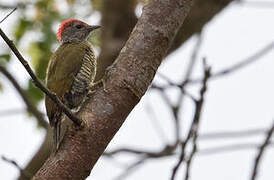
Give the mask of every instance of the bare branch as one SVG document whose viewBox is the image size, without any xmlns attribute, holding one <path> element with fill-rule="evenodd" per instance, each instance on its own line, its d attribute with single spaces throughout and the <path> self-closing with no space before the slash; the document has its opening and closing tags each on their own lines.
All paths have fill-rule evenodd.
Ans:
<svg viewBox="0 0 274 180">
<path fill-rule="evenodd" d="M 201 47 L 203 40 L 203 33 L 202 31 L 198 34 L 197 35 L 197 40 L 194 48 L 193 48 L 190 60 L 186 73 L 184 77 L 184 81 L 187 81 L 191 76 L 195 63 L 196 63 L 198 54 L 201 48 Z"/>
<path fill-rule="evenodd" d="M 246 58 L 231 66 L 212 74 L 211 76 L 211 80 L 219 78 L 224 76 L 229 75 L 244 68 L 253 63 L 254 63 L 264 56 L 274 48 L 274 42 L 271 42 L 271 43 L 267 45 L 261 49 L 257 52 Z M 182 86 L 186 84 L 198 83 L 202 81 L 202 79 L 191 79 L 193 80 L 189 80 L 182 83 Z"/>
<path fill-rule="evenodd" d="M 70 110 L 69 108 L 64 105 L 62 101 L 58 98 L 56 94 L 48 90 L 36 76 L 32 70 L 28 63 L 23 57 L 18 50 L 14 44 L 6 35 L 2 30 L 0 27 L 0 34 L 3 39 L 7 44 L 13 52 L 24 67 L 27 71 L 31 77 L 35 85 L 45 93 L 52 101 L 56 103 L 59 108 L 72 120 L 75 125 L 80 126 L 81 126 L 82 121 L 75 116 Z"/>
<path fill-rule="evenodd" d="M 193 144 L 194 142 L 193 147 L 193 148 L 186 162 L 186 166 L 187 164 L 186 169 L 185 178 L 183 179 L 187 180 L 189 179 L 190 173 L 190 169 L 192 162 L 194 156 L 197 151 L 197 146 L 196 141 L 192 140 L 194 141 Z"/>
<path fill-rule="evenodd" d="M 168 138 L 167 138 L 165 133 L 160 123 L 156 117 L 156 115 L 150 103 L 147 103 L 145 107 L 146 107 L 145 110 L 150 117 L 150 119 L 149 117 L 151 123 L 153 123 L 153 126 L 152 126 L 155 130 L 157 134 L 158 132 L 158 136 L 163 142 L 163 143 L 167 144 L 168 140 Z"/>
<path fill-rule="evenodd" d="M 251 1 L 241 0 L 237 0 L 236 3 L 240 4 L 238 5 L 243 5 L 248 7 L 248 6 L 256 8 L 274 8 L 274 2 L 268 1 Z"/>
<path fill-rule="evenodd" d="M 28 5 L 32 3 L 30 2 L 24 2 L 24 3 L 10 4 L 0 4 L 0 9 L 8 9 L 21 8 L 19 9 L 24 8 Z"/>
<path fill-rule="evenodd" d="M 126 168 L 123 173 L 119 175 L 115 178 L 113 179 L 116 180 L 120 180 L 124 179 L 129 176 L 132 172 L 136 172 L 133 170 L 137 170 L 135 169 L 142 164 L 144 164 L 147 159 L 147 157 L 144 157 L 140 159 L 135 162 L 131 165 Z"/>
<path fill-rule="evenodd" d="M 31 175 L 30 175 L 21 168 L 16 161 L 9 159 L 4 156 L 2 156 L 2 160 L 7 162 L 8 163 L 9 163 L 15 166 L 20 172 L 20 173 L 25 180 L 30 180 L 31 179 Z"/>
<path fill-rule="evenodd" d="M 6 19 L 14 12 L 18 9 L 17 8 L 16 6 L 12 11 L 3 18 L 0 22 L 0 24 Z"/>
<path fill-rule="evenodd" d="M 16 7 L 17 6 L 12 5 L 0 4 L 0 8 L 3 9 L 12 9 Z"/>
<path fill-rule="evenodd" d="M 179 140 L 180 128 L 178 123 L 179 119 L 178 114 L 178 107 L 173 105 L 170 100 L 168 96 L 166 94 L 164 90 L 166 89 L 161 88 L 161 87 L 154 84 L 150 87 L 157 90 L 159 91 L 157 92 L 160 92 L 161 97 L 164 101 L 169 109 L 171 110 L 172 116 L 173 119 L 175 123 L 174 122 L 175 130 L 175 143 L 173 144 L 177 144 L 174 146 L 177 146 L 179 142 Z M 184 91 L 182 87 L 181 89 L 181 93 L 184 93 Z M 173 84 L 173 82 L 169 81 L 167 81 L 171 84 Z M 165 77 L 166 79 L 168 78 L 163 75 L 161 76 Z M 192 97 L 191 95 L 188 96 Z"/>
<path fill-rule="evenodd" d="M 183 82 L 188 80 L 191 76 L 192 72 L 194 68 L 195 62 L 196 64 L 198 54 L 201 47 L 203 38 L 203 35 L 202 30 L 198 35 L 196 44 L 191 55 L 190 61 L 188 66 L 186 74 L 185 74 Z M 180 110 L 181 109 L 183 109 L 183 104 L 184 98 L 186 94 L 187 93 L 181 93 L 178 99 L 176 107 L 177 111 L 177 118 Z M 177 142 L 181 141 L 180 140 L 180 121 L 179 119 L 175 122 L 176 124 L 177 138 Z M 185 87 L 181 85 L 181 89 L 184 89 Z M 193 97 L 192 99 L 194 99 Z"/>
<path fill-rule="evenodd" d="M 225 153 L 242 150 L 248 150 L 261 147 L 259 146 L 261 145 L 254 143 L 238 143 L 240 144 L 235 144 L 223 146 L 217 147 L 206 148 L 204 149 L 198 150 L 198 154 L 201 155 L 214 155 L 218 153 Z M 274 145 L 274 142 L 272 142 L 268 144 L 272 146 Z"/>
<path fill-rule="evenodd" d="M 217 147 L 213 147 L 202 149 L 199 150 L 198 148 L 194 146 L 195 148 L 191 153 L 186 162 L 187 164 L 185 179 L 189 178 L 189 176 L 190 168 L 193 157 L 196 152 L 198 156 L 209 155 L 215 155 L 219 153 L 225 153 L 242 150 L 248 150 L 261 147 L 260 146 L 259 144 L 242 143 L 244 144 L 235 144 Z M 177 154 L 174 150 L 175 150 L 176 145 L 172 146 L 166 147 L 167 151 L 163 150 L 164 151 L 154 151 L 156 152 L 144 150 L 138 150 L 135 148 L 120 148 L 113 151 L 103 153 L 106 157 L 111 157 L 117 154 L 123 153 L 127 153 L 141 156 L 139 160 L 136 163 L 140 160 L 141 161 L 144 157 L 147 162 L 148 159 L 163 158 L 167 156 L 173 156 Z M 274 146 L 274 142 L 269 142 L 269 145 Z M 126 171 L 122 174 L 126 174 L 127 177 L 129 173 L 127 175 Z M 132 164 L 133 168 L 136 165 Z"/>
<path fill-rule="evenodd" d="M 218 71 L 214 73 L 212 72 L 211 78 L 209 79 L 214 80 L 220 78 L 224 76 L 229 75 L 242 69 L 253 63 L 257 62 L 259 60 L 268 53 L 274 48 L 274 42 L 272 42 L 270 43 L 255 53 L 233 65 Z M 173 87 L 177 87 L 183 90 L 183 87 L 186 85 L 201 83 L 202 82 L 202 78 L 187 79 L 181 83 L 181 85 L 175 83 L 170 80 L 162 74 L 158 74 L 168 82 L 168 84 L 163 86 L 157 86 L 155 85 L 158 88 L 165 89 Z M 154 84 L 152 87 L 153 88 L 154 88 Z"/>
<path fill-rule="evenodd" d="M 171 145 L 173 146 L 166 145 L 162 150 L 157 152 L 141 150 L 138 150 L 130 148 L 121 148 L 113 151 L 107 152 L 104 153 L 105 156 L 112 156 L 116 154 L 123 153 L 128 153 L 141 155 L 145 155 L 146 157 L 153 158 L 158 158 L 175 154 L 174 151 L 176 149 L 176 145 Z"/>
<path fill-rule="evenodd" d="M 164 91 L 165 90 L 170 87 L 176 87 L 180 88 L 181 93 L 182 93 L 194 101 L 195 101 L 195 99 L 191 93 L 190 93 L 186 90 L 180 85 L 172 82 L 173 81 L 167 81 L 169 85 L 168 86 L 164 86 L 156 85 L 155 83 L 151 85 L 151 87 L 149 88 L 154 89 L 160 91 L 163 95 Z M 168 105 L 172 104 L 167 102 L 170 101 L 168 97 L 165 101 L 167 105 Z M 164 76 L 166 75 L 160 74 L 162 75 L 158 74 L 159 75 L 162 77 L 169 78 Z M 167 97 L 162 97 L 165 98 Z"/>
<path fill-rule="evenodd" d="M 215 139 L 232 138 L 241 138 L 248 137 L 256 135 L 259 135 L 264 133 L 268 130 L 265 128 L 258 128 L 254 129 L 250 129 L 238 131 L 228 131 L 214 132 L 206 133 L 199 135 L 198 140 L 210 140 Z"/>
<path fill-rule="evenodd" d="M 257 173 L 259 165 L 265 150 L 267 149 L 265 148 L 269 145 L 271 138 L 271 137 L 274 131 L 274 124 L 273 122 L 272 126 L 267 133 L 267 135 L 262 145 L 260 146 L 259 151 L 255 159 L 254 165 L 251 177 L 251 180 L 255 180 L 257 176 Z"/>
<path fill-rule="evenodd" d="M 179 160 L 173 169 L 172 173 L 171 180 L 174 180 L 178 169 L 185 158 L 185 150 L 186 146 L 191 138 L 193 138 L 194 150 L 195 150 L 194 154 L 196 151 L 196 147 L 195 147 L 197 136 L 198 131 L 198 127 L 200 119 L 202 108 L 204 101 L 204 96 L 207 89 L 207 83 L 210 77 L 211 73 L 211 68 L 207 66 L 205 60 L 204 61 L 204 74 L 203 85 L 200 91 L 200 98 L 199 100 L 195 102 L 195 111 L 194 116 L 190 129 L 186 138 L 181 144 L 181 154 Z"/>
<path fill-rule="evenodd" d="M 25 91 L 23 90 L 15 79 L 12 75 L 12 74 L 7 71 L 4 67 L 0 65 L 0 72 L 6 76 L 6 77 L 12 84 L 22 98 L 27 107 L 27 110 L 33 114 L 36 118 L 38 121 L 39 125 L 46 129 L 48 127 L 48 123 L 47 122 L 44 118 L 44 114 L 39 111 L 34 104 L 29 98 Z"/>
<path fill-rule="evenodd" d="M 197 148 L 197 151 L 198 155 L 214 155 L 219 153 L 223 153 L 236 151 L 243 150 L 248 150 L 261 147 L 260 146 L 260 144 L 253 143 L 241 143 L 237 144 L 234 144 L 222 146 L 212 147 L 208 148 L 200 149 Z M 117 154 L 126 153 L 137 155 L 145 155 L 150 157 L 151 158 L 159 158 L 168 156 L 172 156 L 178 154 L 173 151 L 167 152 L 168 153 L 163 153 L 163 151 L 155 151 L 139 150 L 136 148 L 120 148 L 109 152 L 105 152 L 104 155 L 104 156 L 109 157 L 113 156 Z M 270 142 L 269 145 L 274 146 L 274 142 Z"/>
<path fill-rule="evenodd" d="M 175 129 L 175 138 L 176 136 L 175 144 L 178 144 L 180 140 L 180 126 L 179 113 L 179 109 L 182 109 L 183 101 L 183 99 L 185 96 L 186 95 L 192 99 L 192 100 L 196 101 L 194 97 L 189 93 L 187 92 L 183 86 L 175 83 L 163 74 L 158 72 L 157 75 L 158 75 L 166 81 L 167 81 L 169 85 L 179 87 L 181 91 L 181 93 L 178 99 L 178 101 L 176 105 L 172 105 L 169 99 L 165 93 L 164 91 L 165 89 L 155 84 L 152 85 L 151 88 L 159 90 L 161 93 L 162 97 L 168 106 L 171 110 L 173 115 L 173 117 L 175 124 L 174 123 Z M 184 77 L 184 81 L 183 82 L 188 80 L 190 77 L 196 61 L 197 59 L 197 55 L 202 43 L 202 34 L 200 33 L 199 32 L 197 42 L 193 50 L 190 61 L 188 66 L 187 71 Z"/>
</svg>

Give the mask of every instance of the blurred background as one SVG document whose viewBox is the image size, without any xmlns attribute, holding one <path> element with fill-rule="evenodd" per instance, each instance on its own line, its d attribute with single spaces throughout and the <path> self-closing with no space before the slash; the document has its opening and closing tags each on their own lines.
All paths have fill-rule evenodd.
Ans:
<svg viewBox="0 0 274 180">
<path fill-rule="evenodd" d="M 161 65 L 149 90 L 130 114 L 107 148 L 105 155 L 100 158 L 88 179 L 102 180 L 125 179 L 153 179 L 166 180 L 171 178 L 172 172 L 182 153 L 181 147 L 190 131 L 197 109 L 197 103 L 203 95 L 202 108 L 195 138 L 188 142 L 184 152 L 186 160 L 179 168 L 176 179 L 183 179 L 188 171 L 189 179 L 196 180 L 202 179 L 221 180 L 239 179 L 244 180 L 251 179 L 256 157 L 261 146 L 264 142 L 269 129 L 273 126 L 274 88 L 273 78 L 274 56 L 274 1 L 238 0 L 197 0 L 195 4 L 177 35 L 166 57 Z M 10 17 L 1 23 L 0 27 L 16 45 L 40 79 L 44 80 L 46 67 L 52 53 L 58 46 L 56 35 L 59 23 L 68 18 L 80 19 L 90 24 L 101 24 L 103 28 L 89 36 L 98 57 L 98 80 L 103 76 L 105 68 L 113 62 L 129 36 L 141 13 L 146 0 L 37 0 L 30 1 L 0 0 L 0 19 L 4 18 L 14 7 L 18 8 Z M 44 99 L 43 93 L 33 85 L 28 74 L 2 39 L 0 39 L 0 155 L 16 162 L 25 174 L 33 175 L 50 153 L 50 141 L 52 137 L 47 132 L 48 120 L 45 114 Z M 274 155 L 273 140 L 262 155 L 258 170 L 257 179 L 264 180 L 274 179 L 273 164 Z M 11 163 L 0 158 L 0 179 L 11 180 L 20 178 L 24 179 L 18 168 Z M 203 83 L 204 72 L 203 59 L 211 69 L 211 77 L 208 81 L 205 94 L 200 93 Z"/>
</svg>

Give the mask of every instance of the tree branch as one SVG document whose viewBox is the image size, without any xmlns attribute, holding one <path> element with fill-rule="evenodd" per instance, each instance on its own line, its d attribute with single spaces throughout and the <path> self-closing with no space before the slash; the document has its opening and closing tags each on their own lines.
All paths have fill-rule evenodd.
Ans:
<svg viewBox="0 0 274 180">
<path fill-rule="evenodd" d="M 20 167 L 16 161 L 9 159 L 4 156 L 2 156 L 2 160 L 7 162 L 8 163 L 12 164 L 13 165 L 19 170 L 21 175 L 22 175 L 23 179 L 24 180 L 30 180 L 31 175 L 26 172 Z"/>
<path fill-rule="evenodd" d="M 236 63 L 230 66 L 216 72 L 212 72 L 211 78 L 209 79 L 214 80 L 220 78 L 224 76 L 229 75 L 242 69 L 253 63 L 254 63 L 271 51 L 274 49 L 274 42 L 271 42 L 258 51 L 248 57 L 243 59 Z M 182 87 L 189 84 L 193 84 L 200 83 L 203 81 L 202 78 L 195 78 L 193 79 L 188 79 L 184 81 L 180 84 L 177 84 L 170 81 L 168 81 L 168 85 L 157 87 L 160 88 L 165 89 L 171 87 L 177 87 L 181 89 L 183 89 Z"/>
<path fill-rule="evenodd" d="M 242 138 L 249 137 L 266 133 L 267 131 L 267 129 L 265 128 L 256 128 L 254 129 L 241 130 L 235 131 L 236 130 L 230 131 L 222 131 L 216 132 L 206 133 L 199 135 L 198 140 L 212 140 L 216 139 L 231 138 Z"/>
<path fill-rule="evenodd" d="M 196 101 L 195 102 L 195 111 L 192 123 L 189 131 L 186 138 L 181 144 L 181 154 L 179 160 L 173 169 L 171 177 L 171 180 L 174 180 L 178 169 L 184 160 L 185 158 L 185 149 L 191 138 L 192 140 L 194 145 L 193 149 L 193 153 L 190 157 L 191 159 L 196 151 L 196 142 L 198 134 L 198 127 L 200 120 L 200 118 L 204 101 L 205 91 L 206 93 L 207 87 L 207 83 L 210 77 L 211 73 L 211 68 L 207 66 L 205 60 L 204 61 L 204 74 L 203 83 L 202 87 L 200 91 L 200 99 Z M 190 166 L 191 161 L 190 159 L 189 166 Z"/>
<path fill-rule="evenodd" d="M 198 53 L 201 48 L 203 37 L 202 31 L 198 34 L 198 38 L 192 53 L 191 56 L 190 62 L 189 63 L 188 68 L 184 76 L 184 81 L 186 81 L 190 78 L 196 62 L 197 61 L 197 57 Z M 177 142 L 181 141 L 180 140 L 180 122 L 179 117 L 178 119 L 180 109 L 183 109 L 183 100 L 184 102 L 185 93 L 181 93 L 178 99 L 177 104 L 175 110 L 176 108 L 176 113 L 177 121 L 175 122 L 176 126 L 177 136 Z M 181 90 L 184 91 L 185 91 L 183 86 L 181 86 Z"/>
<path fill-rule="evenodd" d="M 32 3 L 29 2 L 24 2 L 24 3 L 10 4 L 0 4 L 0 9 L 8 9 L 21 8 L 19 9 L 24 8 L 28 5 Z"/>
<path fill-rule="evenodd" d="M 260 146 L 259 151 L 255 160 L 253 169 L 252 173 L 251 180 L 255 180 L 257 176 L 257 174 L 258 168 L 264 152 L 266 148 L 269 144 L 271 139 L 271 137 L 274 131 L 274 124 L 273 122 L 272 126 L 267 133 L 267 135 L 262 145 Z"/>
<path fill-rule="evenodd" d="M 136 168 L 145 163 L 148 158 L 146 157 L 144 157 L 140 159 L 135 162 L 131 165 L 126 168 L 123 173 L 119 175 L 115 178 L 113 179 L 116 180 L 122 180 L 129 176 L 131 173 L 136 172 L 133 170 L 136 170 Z"/>
<path fill-rule="evenodd" d="M 55 155 L 51 155 L 33 179 L 85 179 L 89 174 L 94 165 L 103 152 L 110 141 L 123 123 L 125 119 L 140 99 L 139 99 L 146 91 L 154 76 L 156 71 L 167 51 L 177 31 L 182 24 L 189 11 L 193 1 L 191 0 L 170 0 L 168 1 L 154 0 L 149 2 L 143 9 L 143 13 L 133 31 L 129 39 L 113 65 L 109 68 L 105 77 L 105 91 L 103 87 L 99 88 L 89 100 L 83 106 L 78 115 L 85 122 L 87 126 L 81 130 L 70 128 L 65 135 L 59 151 Z"/>
<path fill-rule="evenodd" d="M 236 3 L 240 4 L 238 5 L 243 5 L 247 7 L 250 6 L 250 7 L 259 8 L 274 8 L 274 2 L 272 1 L 261 1 L 263 0 L 257 1 L 251 1 L 241 0 L 237 0 Z"/>
<path fill-rule="evenodd" d="M 0 22 L 0 24 L 6 19 L 14 12 L 18 9 L 17 8 L 16 6 L 12 11 L 3 18 Z"/>
<path fill-rule="evenodd" d="M 213 155 L 219 153 L 231 152 L 241 150 L 247 150 L 256 148 L 260 148 L 260 145 L 255 143 L 236 143 L 238 144 L 234 144 L 222 146 L 213 147 L 201 149 L 198 149 L 197 147 L 197 151 L 198 155 Z M 130 148 L 124 147 L 126 148 L 120 148 L 112 151 L 106 152 L 103 155 L 107 157 L 111 157 L 118 154 L 126 153 L 135 155 L 139 155 L 143 156 L 144 155 L 151 158 L 158 158 L 163 157 L 176 155 L 177 153 L 173 151 L 167 151 L 164 153 L 163 154 L 164 151 L 157 151 L 139 150 L 136 148 Z M 270 142 L 269 145 L 274 146 L 274 142 Z"/>
</svg>

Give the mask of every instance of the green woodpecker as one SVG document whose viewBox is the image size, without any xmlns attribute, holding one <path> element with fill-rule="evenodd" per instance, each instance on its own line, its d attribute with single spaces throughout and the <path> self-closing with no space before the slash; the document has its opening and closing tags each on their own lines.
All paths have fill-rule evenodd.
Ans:
<svg viewBox="0 0 274 180">
<path fill-rule="evenodd" d="M 101 26 L 91 26 L 79 20 L 74 19 L 70 19 L 61 23 L 57 34 L 57 38 L 61 43 L 61 44 L 51 58 L 48 65 L 46 80 L 46 85 L 48 89 L 56 94 L 66 106 L 73 110 L 78 109 L 88 92 L 89 86 L 94 80 L 96 71 L 96 61 L 94 53 L 90 43 L 87 40 L 90 33 Z M 46 97 L 45 102 L 47 114 L 51 125 L 54 129 L 54 147 L 57 152 L 60 144 L 61 121 L 62 117 L 62 112 L 50 98 Z"/>
</svg>

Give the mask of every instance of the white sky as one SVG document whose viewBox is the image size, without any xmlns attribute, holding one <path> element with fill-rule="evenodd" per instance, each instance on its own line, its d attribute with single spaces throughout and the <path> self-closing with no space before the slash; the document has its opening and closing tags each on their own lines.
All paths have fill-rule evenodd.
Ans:
<svg viewBox="0 0 274 180">
<path fill-rule="evenodd" d="M 268 53 L 255 63 L 231 75 L 210 82 L 203 111 L 200 129 L 201 133 L 220 131 L 241 130 L 256 128 L 268 128 L 272 123 L 274 116 L 273 110 L 274 104 L 274 87 L 273 83 L 274 71 L 274 50 Z M 193 77 L 201 77 L 201 58 L 206 57 L 214 72 L 233 64 L 253 54 L 267 45 L 274 41 L 274 27 L 273 23 L 274 8 L 259 8 L 232 4 L 205 27 L 204 32 L 204 38 L 198 60 Z M 133 147 L 150 150 L 159 150 L 166 141 L 173 143 L 174 132 L 172 120 L 162 100 L 155 91 L 150 91 L 143 98 L 130 115 L 120 130 L 109 145 L 108 149 L 113 149 L 121 147 Z M 43 130 L 37 129 L 34 121 L 22 114 L 11 116 L 0 116 L 1 123 L 0 130 L 0 154 L 17 161 L 21 167 L 26 165 L 32 154 L 36 152 L 45 134 Z M 253 150 L 227 152 L 213 155 L 197 155 L 194 159 L 191 174 L 191 180 L 209 179 L 214 180 L 239 180 L 245 180 L 249 179 L 255 156 L 257 151 Z M 182 47 L 169 57 L 161 66 L 159 71 L 178 83 L 182 78 L 195 42 L 197 38 L 193 38 Z M 150 160 L 135 171 L 128 179 L 151 179 L 166 180 L 170 178 L 171 170 L 177 161 L 176 157 Z M 89 179 L 99 180 L 104 179 L 112 179 L 123 172 L 124 168 L 117 163 L 102 157 L 95 167 Z M 4 93 L 0 93 L 0 110 L 24 108 L 24 104 L 8 81 L 1 75 L 0 80 L 4 85 Z M 199 148 L 201 149 L 238 143 L 260 143 L 264 136 L 256 136 L 248 138 L 199 141 Z M 263 180 L 274 179 L 273 164 L 274 154 L 273 147 L 267 150 L 261 164 L 258 179 Z M 0 179 L 12 180 L 16 178 L 19 174 L 16 168 L 0 159 Z M 193 112 L 193 104 L 187 98 L 184 105 L 184 112 L 181 112 L 182 127 L 183 133 L 188 128 Z M 164 132 L 166 138 L 160 138 L 153 127 L 155 123 L 149 117 L 145 111 L 145 107 L 149 102 L 157 116 L 157 120 Z M 25 86 L 27 74 L 17 61 L 13 59 L 9 70 L 19 79 L 21 84 Z M 134 156 L 122 155 L 115 160 L 124 164 L 129 164 L 135 160 Z M 167 94 L 174 100 L 178 95 L 178 90 L 172 89 Z M 189 86 L 187 91 L 197 96 L 197 87 Z M 181 168 L 176 179 L 182 179 L 185 170 Z M 6 31 L 7 23 L 0 26 Z M 155 81 L 161 81 L 158 76 Z M 2 48 L 5 44 L 0 41 Z M 42 111 L 45 107 L 41 106 Z M 12 21 L 12 18 L 7 20 Z"/>
</svg>

